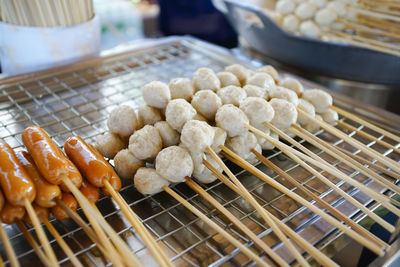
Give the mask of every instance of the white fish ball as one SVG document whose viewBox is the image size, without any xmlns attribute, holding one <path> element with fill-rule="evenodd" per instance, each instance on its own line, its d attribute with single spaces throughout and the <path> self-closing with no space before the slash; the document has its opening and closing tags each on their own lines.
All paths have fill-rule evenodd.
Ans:
<svg viewBox="0 0 400 267">
<path fill-rule="evenodd" d="M 180 137 L 179 133 L 170 126 L 168 122 L 164 121 L 158 121 L 154 126 L 159 132 L 161 139 L 162 139 L 163 147 L 169 147 L 167 146 L 177 145 L 179 142 Z"/>
<path fill-rule="evenodd" d="M 271 122 L 274 126 L 281 130 L 285 130 L 289 128 L 291 125 L 296 123 L 297 119 L 297 111 L 295 105 L 283 99 L 282 99 L 275 98 L 270 101 L 270 103 L 274 109 L 275 113 L 274 112 L 274 117 Z"/>
<path fill-rule="evenodd" d="M 327 111 L 321 114 L 322 117 L 324 121 L 332 125 L 334 125 L 335 124 L 338 119 L 339 121 L 339 116 L 337 112 L 331 109 L 328 109 Z"/>
<path fill-rule="evenodd" d="M 218 110 L 215 117 L 216 125 L 226 131 L 228 136 L 231 137 L 241 135 L 247 132 L 247 130 L 244 126 L 245 123 L 249 124 L 249 120 L 243 111 L 231 104 L 227 104 L 229 105 L 224 105 L 220 108 Z"/>
<path fill-rule="evenodd" d="M 166 120 L 171 126 L 171 127 L 179 132 L 181 131 L 184 124 L 195 116 L 197 112 L 196 111 L 190 103 L 183 99 L 173 99 L 175 100 L 171 100 L 167 106 L 165 114 Z"/>
<path fill-rule="evenodd" d="M 247 78 L 251 76 L 251 74 L 250 70 L 239 64 L 232 64 L 234 65 L 227 66 L 225 69 L 225 71 L 230 72 L 236 76 L 241 84 L 242 85 L 244 85 L 246 82 Z"/>
<path fill-rule="evenodd" d="M 193 78 L 193 82 L 196 89 L 197 90 L 210 90 L 215 91 L 219 89 L 220 87 L 220 81 L 212 69 L 206 68 L 200 68 L 194 73 Z"/>
<path fill-rule="evenodd" d="M 148 194 L 154 194 L 163 191 L 163 187 L 165 186 L 169 186 L 169 181 L 165 179 L 158 174 L 155 169 L 143 167 L 138 169 L 135 175 L 134 180 L 134 184 L 137 190 L 141 193 L 145 195 Z"/>
<path fill-rule="evenodd" d="M 231 85 L 237 86 L 241 86 L 241 85 L 238 79 L 234 74 L 230 72 L 224 71 L 225 72 L 221 72 L 217 73 L 217 77 L 218 77 L 221 83 L 221 88 Z"/>
<path fill-rule="evenodd" d="M 315 107 L 309 102 L 303 99 L 299 99 L 299 103 L 297 107 L 309 115 L 313 117 L 315 117 Z M 310 120 L 304 115 L 303 114 L 299 112 L 298 115 L 297 122 L 302 126 L 304 126 L 308 124 Z"/>
<path fill-rule="evenodd" d="M 211 147 L 214 152 L 218 153 L 222 150 L 218 147 L 221 145 L 224 145 L 227 137 L 227 135 L 226 131 L 219 127 L 213 127 L 214 131 L 214 138 Z"/>
<path fill-rule="evenodd" d="M 273 66 L 269 65 L 266 65 L 262 67 L 257 70 L 257 72 L 261 72 L 269 74 L 274 80 L 276 82 L 280 81 L 279 80 L 279 75 L 277 71 Z"/>
<path fill-rule="evenodd" d="M 198 182 L 205 184 L 211 183 L 215 181 L 217 179 L 207 167 L 204 167 L 202 172 L 200 173 L 193 174 L 193 178 L 194 176 Z M 207 154 L 205 154 L 205 159 L 214 167 L 220 172 L 222 173 L 223 169 L 220 166 L 214 159 L 214 158 Z"/>
<path fill-rule="evenodd" d="M 118 134 L 122 138 L 129 137 L 137 128 L 138 124 L 136 114 L 133 108 L 124 104 L 113 109 L 110 113 L 107 122 L 108 129 L 113 133 Z"/>
<path fill-rule="evenodd" d="M 327 4 L 327 0 L 309 0 L 309 3 L 314 5 L 319 8 L 324 8 Z"/>
<path fill-rule="evenodd" d="M 314 16 L 317 10 L 316 6 L 308 2 L 305 2 L 298 5 L 295 11 L 296 16 L 302 20 L 312 19 Z"/>
<path fill-rule="evenodd" d="M 257 138 L 258 142 L 263 150 L 271 150 L 275 148 L 275 146 L 264 138 L 265 137 L 257 136 Z M 274 132 L 269 132 L 269 136 L 274 139 L 277 140 L 279 140 L 279 135 Z"/>
<path fill-rule="evenodd" d="M 226 142 L 226 146 L 241 157 L 245 159 L 249 158 L 250 154 L 252 154 L 251 149 L 257 147 L 257 145 L 259 146 L 257 138 L 254 134 L 248 131 L 248 132 L 243 135 L 230 138 L 228 138 Z"/>
<path fill-rule="evenodd" d="M 243 88 L 235 86 L 228 86 L 218 90 L 217 93 L 221 100 L 224 105 L 227 104 L 232 104 L 236 106 L 239 106 L 242 101 L 247 97 L 246 93 Z"/>
<path fill-rule="evenodd" d="M 152 81 L 144 86 L 142 89 L 142 95 L 145 102 L 150 106 L 161 109 L 165 108 L 171 98 L 170 90 L 167 84 L 164 83 L 159 81 Z"/>
<path fill-rule="evenodd" d="M 285 88 L 289 89 L 293 91 L 299 96 L 301 96 L 301 95 L 304 90 L 304 89 L 301 83 L 296 79 L 289 77 L 287 77 L 285 78 L 279 82 L 279 85 Z"/>
<path fill-rule="evenodd" d="M 316 133 L 316 132 L 321 129 L 320 128 L 319 124 L 315 122 L 312 120 L 310 120 L 308 124 L 306 124 L 303 128 L 308 131 L 312 133 Z M 321 116 L 317 114 L 315 117 L 315 119 L 322 121 L 323 121 L 323 120 Z"/>
<path fill-rule="evenodd" d="M 263 125 L 264 122 L 269 122 L 273 119 L 274 115 L 274 110 L 270 103 L 265 100 L 266 99 L 255 97 L 248 97 L 241 103 L 240 108 L 246 115 L 249 118 L 250 124 L 254 126 L 254 127 L 258 127 L 259 125 Z"/>
<path fill-rule="evenodd" d="M 141 128 L 146 125 L 154 125 L 156 122 L 164 120 L 160 110 L 150 106 L 146 105 L 143 105 L 139 107 L 138 112 L 138 123 L 140 127 L 137 128 Z"/>
<path fill-rule="evenodd" d="M 162 140 L 158 130 L 154 126 L 146 125 L 141 129 L 135 132 L 129 139 L 129 150 L 137 159 L 144 160 L 150 160 L 155 158 L 162 148 Z"/>
<path fill-rule="evenodd" d="M 275 89 L 270 92 L 270 96 L 273 100 L 274 98 L 283 99 L 291 103 L 296 106 L 298 105 L 298 98 L 297 94 L 293 91 L 289 89 L 279 86 L 278 85 Z"/>
<path fill-rule="evenodd" d="M 191 102 L 192 106 L 197 110 L 197 112 L 204 116 L 207 120 L 214 120 L 216 112 L 217 112 L 218 108 L 222 106 L 222 100 L 217 94 L 210 90 L 201 90 L 203 91 L 198 91 L 193 97 L 192 101 Z M 220 89 L 219 91 L 223 90 L 224 89 Z"/>
<path fill-rule="evenodd" d="M 252 85 L 246 85 L 242 88 L 245 90 L 247 97 L 258 97 L 265 98 L 265 99 L 269 97 L 269 95 L 268 91 L 264 88 L 258 86 Z"/>
<path fill-rule="evenodd" d="M 332 24 L 337 18 L 337 13 L 331 8 L 325 8 L 318 11 L 315 16 L 315 20 L 319 25 L 324 26 L 328 26 Z"/>
<path fill-rule="evenodd" d="M 292 0 L 280 0 L 276 3 L 275 8 L 275 10 L 278 12 L 282 14 L 287 14 L 291 13 L 295 10 L 296 6 L 296 2 Z"/>
<path fill-rule="evenodd" d="M 331 1 L 327 4 L 327 8 L 331 8 L 333 10 L 341 17 L 345 17 L 347 12 L 347 7 L 345 2 L 341 1 Z"/>
<path fill-rule="evenodd" d="M 212 145 L 214 137 L 214 130 L 208 123 L 196 120 L 191 120 L 186 122 L 182 130 L 180 139 L 183 145 L 190 151 L 194 153 L 200 153 L 205 151 L 207 147 Z"/>
<path fill-rule="evenodd" d="M 268 93 L 274 89 L 276 85 L 275 86 L 275 82 L 272 76 L 266 73 L 262 72 L 258 72 L 252 76 L 248 79 L 246 84 L 249 85 L 253 85 L 258 86 L 265 89 Z"/>
<path fill-rule="evenodd" d="M 111 133 L 106 133 L 104 134 L 96 137 L 94 146 L 99 152 L 103 157 L 110 158 L 110 159 L 114 158 L 117 153 L 121 150 L 125 148 L 125 144 L 124 143 L 118 135 Z"/>
<path fill-rule="evenodd" d="M 185 149 L 181 147 L 177 146 L 173 146 L 162 149 L 158 154 L 155 161 L 155 165 L 157 173 L 164 178 L 173 183 L 184 182 L 186 176 L 191 176 L 194 168 L 193 161 L 189 152 Z"/>
<path fill-rule="evenodd" d="M 300 22 L 299 18 L 296 18 L 298 17 L 292 14 L 288 14 L 290 15 L 285 16 L 282 22 L 282 25 L 283 29 L 291 33 L 295 33 L 297 32 L 299 28 Z"/>
<path fill-rule="evenodd" d="M 171 95 L 171 99 L 177 99 L 181 98 L 190 101 L 194 93 L 194 88 L 193 84 L 191 80 L 187 78 L 177 78 L 172 80 L 171 80 L 168 85 Z"/>
<path fill-rule="evenodd" d="M 333 100 L 331 95 L 319 89 L 310 89 L 312 90 L 307 90 L 304 92 L 302 97 L 306 100 L 313 104 L 317 113 L 323 113 L 327 111 L 332 104 Z"/>
<path fill-rule="evenodd" d="M 307 20 L 307 21 L 302 22 L 300 26 L 300 33 L 305 36 L 311 38 L 317 38 L 320 36 L 321 32 L 320 28 L 312 21 L 311 20 Z"/>
<path fill-rule="evenodd" d="M 120 151 L 119 151 L 115 157 L 114 158 L 114 163 L 115 169 L 119 177 L 126 179 L 129 179 L 134 178 L 136 171 L 141 167 L 145 166 L 145 162 L 136 158 L 132 153 L 130 153 L 128 149 L 124 149 Z"/>
</svg>

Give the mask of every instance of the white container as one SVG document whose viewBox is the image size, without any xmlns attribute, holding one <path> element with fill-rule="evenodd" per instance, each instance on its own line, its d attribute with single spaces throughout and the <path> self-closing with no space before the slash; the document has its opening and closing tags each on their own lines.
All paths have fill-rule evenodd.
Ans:
<svg viewBox="0 0 400 267">
<path fill-rule="evenodd" d="M 93 57 L 99 54 L 100 50 L 100 35 L 101 37 L 99 17 L 95 16 L 92 20 L 81 24 L 67 27 L 36 27 L 18 26 L 0 22 L 0 60 L 3 73 L 7 75 L 14 75 L 43 69 L 76 61 L 83 58 Z"/>
</svg>

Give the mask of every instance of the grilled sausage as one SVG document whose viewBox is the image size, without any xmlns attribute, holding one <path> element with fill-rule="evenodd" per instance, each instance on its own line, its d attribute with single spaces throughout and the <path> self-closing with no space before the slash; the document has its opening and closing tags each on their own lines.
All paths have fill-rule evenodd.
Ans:
<svg viewBox="0 0 400 267">
<path fill-rule="evenodd" d="M 116 192 L 119 192 L 122 186 L 121 179 L 117 176 L 119 175 L 115 174 L 114 175 L 113 174 L 109 180 L 109 182 Z M 109 192 L 108 191 L 104 186 L 102 189 L 102 193 L 105 195 L 110 196 Z"/>
<path fill-rule="evenodd" d="M 22 139 L 40 172 L 47 181 L 53 184 L 61 184 L 63 177 L 67 177 L 79 188 L 82 182 L 82 176 L 74 165 L 54 143 L 44 130 L 36 126 L 29 126 L 22 132 Z"/>
<path fill-rule="evenodd" d="M 52 207 L 56 205 L 55 199 L 60 198 L 61 196 L 61 191 L 58 185 L 51 184 L 44 179 L 37 169 L 32 158 L 27 151 L 21 151 L 17 153 L 17 157 L 23 166 L 25 170 L 33 181 L 36 187 L 37 195 L 36 193 L 35 203 L 42 207 L 47 208 Z"/>
<path fill-rule="evenodd" d="M 40 206 L 36 204 L 32 204 L 33 208 L 36 214 L 39 218 L 39 220 L 42 220 L 43 217 L 47 219 L 49 218 L 49 216 L 50 212 L 48 208 L 45 208 Z M 24 217 L 24 221 L 30 225 L 34 225 L 33 224 L 30 217 L 29 216 L 27 212 Z"/>
<path fill-rule="evenodd" d="M 98 201 L 100 194 L 98 188 L 94 186 L 87 181 L 85 180 L 83 180 L 82 185 L 80 189 L 81 193 L 92 203 L 96 203 Z"/>
<path fill-rule="evenodd" d="M 0 191 L 0 211 L 1 211 L 5 203 L 4 196 L 1 190 Z"/>
<path fill-rule="evenodd" d="M 32 202 L 35 198 L 36 194 L 36 190 L 33 182 L 17 158 L 14 152 L 9 145 L 4 143 L 0 143 L 0 180 L 1 186 L 7 200 L 11 205 L 22 206 L 24 205 L 24 200 L 25 198 Z"/>
<path fill-rule="evenodd" d="M 11 205 L 10 203 L 6 202 L 3 208 L 0 213 L 0 217 L 2 222 L 8 224 L 12 224 L 17 221 L 20 220 L 22 220 L 25 214 L 25 209 L 24 207 Z"/>
<path fill-rule="evenodd" d="M 78 204 L 75 198 L 69 193 L 64 193 L 63 192 L 61 201 L 68 207 L 72 210 L 75 211 L 77 210 L 78 206 Z M 62 207 L 57 204 L 57 205 L 51 208 L 51 211 L 54 217 L 58 220 L 65 220 L 69 218 L 68 214 L 64 211 Z"/>
</svg>

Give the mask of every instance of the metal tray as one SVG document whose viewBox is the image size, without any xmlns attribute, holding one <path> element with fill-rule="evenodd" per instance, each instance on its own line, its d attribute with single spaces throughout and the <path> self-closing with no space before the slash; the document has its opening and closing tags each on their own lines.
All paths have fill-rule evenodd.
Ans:
<svg viewBox="0 0 400 267">
<path fill-rule="evenodd" d="M 220 72 L 227 64 L 239 62 L 251 68 L 260 67 L 253 62 L 240 61 L 232 56 L 228 50 L 188 37 L 178 38 L 174 37 L 156 41 L 128 51 L 40 72 L 0 79 L 0 140 L 8 143 L 17 151 L 23 149 L 21 133 L 26 126 L 37 124 L 49 133 L 56 144 L 62 146 L 67 136 L 74 134 L 79 135 L 90 142 L 98 135 L 106 131 L 106 120 L 109 112 L 116 106 L 126 103 L 136 107 L 142 103 L 140 89 L 146 83 L 153 80 L 167 81 L 176 77 L 190 77 L 197 68 L 206 66 Z M 135 190 L 131 180 L 124 180 L 121 194 L 155 237 L 175 265 L 179 266 L 230 265 L 240 266 L 249 264 L 248 259 L 217 234 L 165 193 L 143 196 Z M 332 257 L 351 241 L 342 233 L 287 197 L 246 172 L 230 165 L 254 197 L 265 207 L 319 249 Z M 250 205 L 219 182 L 202 186 L 290 263 L 294 260 Z M 266 154 L 272 161 L 349 217 L 358 222 L 366 217 L 293 162 L 282 155 L 281 151 L 273 150 Z M 85 266 L 100 266 L 109 265 L 96 247 L 76 224 L 69 220 L 63 222 L 52 219 L 52 223 Z M 149 252 L 111 199 L 103 195 L 97 205 L 106 219 L 144 263 L 150 265 L 155 264 Z M 398 116 L 373 108 L 361 105 L 339 95 L 335 95 L 335 104 L 375 121 L 392 131 L 399 130 L 400 120 Z M 253 247 L 253 243 L 247 239 L 223 217 L 184 184 L 176 184 L 172 188 L 247 245 Z M 15 249 L 22 266 L 41 263 L 15 225 L 6 225 L 6 230 Z M 374 210 L 380 206 L 357 189 L 338 181 L 334 181 L 370 209 Z M 67 266 L 72 265 L 51 236 L 50 241 L 62 265 Z M 349 173 L 370 187 L 386 192 L 383 188 L 357 173 Z M 259 166 L 263 171 L 292 189 L 296 190 L 269 169 Z M 376 147 L 398 161 L 398 155 L 369 141 L 368 145 Z M 335 165 L 342 165 L 320 151 L 314 150 Z M 328 134 L 320 132 L 321 137 L 332 140 Z M 345 120 L 361 129 L 367 131 L 364 127 Z M 336 140 L 335 145 L 343 145 L 342 140 Z M 4 250 L 2 246 L 0 250 L 5 260 Z M 307 86 L 317 86 L 305 81 Z M 356 136 L 354 132 L 348 134 Z"/>
<path fill-rule="evenodd" d="M 273 21 L 258 7 L 235 0 L 224 0 L 228 11 L 225 14 L 240 36 L 244 38 L 247 43 L 255 49 L 264 54 L 278 61 L 315 74 L 326 75 L 331 77 L 355 81 L 381 84 L 392 85 L 400 85 L 400 57 L 364 48 L 342 43 L 326 42 L 316 39 L 293 35 L 285 31 Z M 262 25 L 251 23 L 242 17 L 244 12 L 246 14 L 251 13 L 258 17 Z"/>
</svg>

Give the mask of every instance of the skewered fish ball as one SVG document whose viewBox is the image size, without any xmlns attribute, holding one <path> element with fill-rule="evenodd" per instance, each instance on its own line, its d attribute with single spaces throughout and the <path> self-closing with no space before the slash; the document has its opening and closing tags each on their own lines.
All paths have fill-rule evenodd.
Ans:
<svg viewBox="0 0 400 267">
<path fill-rule="evenodd" d="M 337 112 L 331 109 L 328 109 L 327 111 L 321 114 L 321 116 L 325 122 L 326 122 L 332 125 L 336 123 L 337 120 L 339 120 L 339 116 Z"/>
<path fill-rule="evenodd" d="M 311 20 L 307 20 L 307 21 L 302 22 L 300 26 L 300 33 L 305 36 L 311 38 L 318 38 L 320 35 L 321 31 L 319 27 L 312 21 Z"/>
<path fill-rule="evenodd" d="M 221 83 L 221 88 L 231 85 L 236 86 L 241 86 L 241 85 L 238 79 L 234 74 L 230 72 L 224 71 L 225 72 L 221 72 L 217 73 L 217 77 L 218 77 Z"/>
<path fill-rule="evenodd" d="M 279 82 L 279 85 L 285 88 L 289 89 L 293 91 L 299 96 L 301 96 L 301 95 L 304 90 L 304 89 L 301 83 L 296 79 L 289 77 L 287 77 L 285 78 Z"/>
<path fill-rule="evenodd" d="M 314 5 L 318 8 L 322 8 L 326 6 L 327 4 L 327 0 L 309 0 L 309 3 Z"/>
<path fill-rule="evenodd" d="M 254 158 L 250 155 L 254 154 L 251 151 L 252 148 L 261 153 L 261 147 L 258 143 L 257 137 L 252 133 L 247 131 L 244 135 L 228 138 L 226 142 L 226 146 L 237 154 L 241 157 L 247 160 Z"/>
<path fill-rule="evenodd" d="M 158 174 L 155 169 L 151 168 L 142 167 L 137 170 L 137 171 L 134 177 L 134 184 L 138 191 L 143 194 L 154 194 L 163 191 L 163 186 L 169 186 L 169 181 L 165 179 Z"/>
<path fill-rule="evenodd" d="M 165 114 L 166 120 L 171 126 L 171 127 L 179 132 L 181 131 L 184 124 L 195 116 L 197 112 L 196 111 L 190 103 L 183 99 L 173 99 L 175 100 L 171 100 L 167 106 Z"/>
<path fill-rule="evenodd" d="M 299 99 L 299 103 L 297 107 L 301 110 L 305 112 L 310 115 L 310 116 L 315 117 L 315 109 L 313 105 L 309 102 L 303 99 Z M 297 122 L 302 126 L 304 126 L 308 124 L 310 120 L 304 115 L 300 113 L 298 113 L 298 115 Z"/>
<path fill-rule="evenodd" d="M 242 101 L 246 98 L 246 93 L 243 88 L 235 86 L 228 86 L 218 90 L 217 93 L 221 100 L 224 105 L 227 104 L 232 104 L 236 106 L 239 106 Z"/>
<path fill-rule="evenodd" d="M 125 145 L 118 135 L 111 133 L 106 133 L 97 137 L 96 137 L 94 146 L 99 152 L 103 157 L 110 158 L 110 159 L 114 158 L 117 153 L 121 150 L 125 148 Z"/>
<path fill-rule="evenodd" d="M 263 150 L 271 150 L 275 148 L 275 146 L 264 138 L 260 136 L 257 136 L 257 140 Z M 273 132 L 269 132 L 269 136 L 274 139 L 277 140 L 279 140 L 279 135 L 277 133 Z"/>
<path fill-rule="evenodd" d="M 267 66 L 264 66 L 258 69 L 257 72 L 261 72 L 269 74 L 274 80 L 276 82 L 280 81 L 279 80 L 279 75 L 277 71 L 274 67 L 270 65 L 265 65 Z"/>
<path fill-rule="evenodd" d="M 235 75 L 238 79 L 241 84 L 242 85 L 246 84 L 246 80 L 250 77 L 251 73 L 250 71 L 243 66 L 239 64 L 232 64 L 234 65 L 227 66 L 225 69 L 225 71 L 229 72 Z"/>
<path fill-rule="evenodd" d="M 197 110 L 197 112 L 204 116 L 207 120 L 214 120 L 216 112 L 217 112 L 218 108 L 222 106 L 222 100 L 217 94 L 210 90 L 201 90 L 203 91 L 198 91 L 193 97 L 192 101 L 191 102 L 192 106 Z M 224 89 L 219 89 L 222 90 Z"/>
<path fill-rule="evenodd" d="M 241 103 L 240 108 L 246 115 L 247 116 L 249 120 L 251 125 L 258 128 L 258 127 L 263 125 L 264 122 L 269 122 L 273 119 L 274 115 L 274 110 L 271 105 L 271 104 L 266 101 L 265 99 L 257 97 L 248 97 Z"/>
<path fill-rule="evenodd" d="M 208 168 L 204 166 L 204 164 L 203 163 L 204 168 L 202 172 L 200 173 L 195 174 L 194 172 L 193 176 L 197 179 L 198 182 L 205 184 L 211 183 L 215 181 L 217 179 Z M 223 169 L 220 166 L 210 155 L 206 154 L 205 153 L 206 160 L 214 167 L 220 172 L 222 173 Z"/>
<path fill-rule="evenodd" d="M 330 1 L 327 5 L 326 7 L 331 9 L 335 11 L 337 15 L 339 15 L 341 17 L 346 17 L 347 10 L 346 3 L 343 1 Z"/>
<path fill-rule="evenodd" d="M 176 145 L 179 143 L 180 136 L 178 132 L 171 127 L 166 121 L 158 121 L 154 126 L 159 132 L 161 139 L 162 139 L 163 147 L 166 147 Z"/>
<path fill-rule="evenodd" d="M 218 153 L 222 150 L 218 147 L 221 145 L 224 145 L 227 137 L 227 135 L 226 131 L 219 127 L 213 127 L 214 131 L 214 135 L 213 142 L 211 146 L 212 150 L 216 153 Z"/>
<path fill-rule="evenodd" d="M 138 125 L 139 125 L 138 129 L 141 128 L 146 125 L 153 125 L 157 122 L 163 120 L 163 118 L 160 110 L 150 106 L 146 105 L 143 105 L 139 107 L 138 112 Z"/>
<path fill-rule="evenodd" d="M 193 162 L 193 166 L 194 166 L 193 170 L 193 174 L 191 175 L 198 174 L 199 174 L 203 172 L 206 167 L 205 166 L 203 163 L 203 159 L 205 159 L 205 153 L 193 153 L 189 151 L 190 154 L 192 158 Z M 183 147 L 185 148 L 184 145 Z"/>
<path fill-rule="evenodd" d="M 289 14 L 283 18 L 282 25 L 283 29 L 291 33 L 295 33 L 297 32 L 299 28 L 300 22 L 299 18 L 298 18 L 294 15 L 293 14 Z"/>
<path fill-rule="evenodd" d="M 190 101 L 194 92 L 194 88 L 193 84 L 191 80 L 187 78 L 177 78 L 172 80 L 171 80 L 168 85 L 171 95 L 171 99 L 177 99 L 181 98 Z"/>
<path fill-rule="evenodd" d="M 293 91 L 289 89 L 279 86 L 278 85 L 275 89 L 270 92 L 270 96 L 273 100 L 274 98 L 283 99 L 291 103 L 296 106 L 298 105 L 298 98 L 297 94 Z"/>
<path fill-rule="evenodd" d="M 248 79 L 246 84 L 249 85 L 253 85 L 258 86 L 265 89 L 265 90 L 269 92 L 273 90 L 275 87 L 276 86 L 273 77 L 266 73 L 262 72 L 257 72 L 259 73 L 256 73 Z"/>
<path fill-rule="evenodd" d="M 324 26 L 328 26 L 332 24 L 337 18 L 338 17 L 336 11 L 330 8 L 323 8 L 317 12 L 315 16 L 315 20 L 319 25 Z"/>
<path fill-rule="evenodd" d="M 137 170 L 141 167 L 145 166 L 145 162 L 134 157 L 135 156 L 131 153 L 130 153 L 128 149 L 124 149 L 120 151 L 119 151 L 115 157 L 114 158 L 114 163 L 116 171 L 117 172 L 119 177 L 126 179 L 132 178 L 134 177 Z"/>
<path fill-rule="evenodd" d="M 275 8 L 275 10 L 280 13 L 283 14 L 289 14 L 291 13 L 295 10 L 296 6 L 296 2 L 292 0 L 280 0 L 276 3 Z"/>
<path fill-rule="evenodd" d="M 171 146 L 160 151 L 156 158 L 155 163 L 157 173 L 169 181 L 174 183 L 183 182 L 186 176 L 191 176 L 193 172 L 193 161 L 189 152 L 185 149 L 181 147 L 177 146 Z"/>
<path fill-rule="evenodd" d="M 136 114 L 133 108 L 129 106 L 125 105 L 120 106 L 115 108 L 110 112 L 109 117 L 107 121 L 107 125 L 110 131 L 111 132 L 117 134 L 123 138 L 128 137 L 134 132 L 138 125 Z"/>
<path fill-rule="evenodd" d="M 213 142 L 214 136 L 214 130 L 208 123 L 200 121 L 194 120 L 189 120 L 184 126 L 182 130 L 180 139 L 183 145 L 190 151 L 194 153 L 201 153 L 205 151 L 206 147 L 211 146 Z"/>
<path fill-rule="evenodd" d="M 315 122 L 311 120 L 310 119 L 309 123 L 306 124 L 303 128 L 308 131 L 312 133 L 314 133 L 321 129 L 320 128 L 319 124 L 318 124 Z M 321 121 L 323 121 L 322 117 L 321 116 L 317 114 L 315 117 L 317 119 Z"/>
<path fill-rule="evenodd" d="M 144 100 L 147 104 L 148 105 L 157 108 L 162 109 L 166 107 L 171 98 L 170 90 L 167 84 L 164 83 L 159 81 L 152 81 L 144 86 L 142 89 L 142 95 Z"/>
<path fill-rule="evenodd" d="M 265 99 L 269 97 L 269 95 L 268 91 L 264 88 L 258 87 L 260 86 L 250 85 L 246 85 L 242 88 L 245 90 L 247 97 L 258 97 L 265 98 Z"/>
<path fill-rule="evenodd" d="M 295 105 L 283 99 L 273 98 L 270 102 L 275 112 L 274 114 L 274 118 L 272 119 L 271 123 L 279 129 L 284 130 L 288 129 L 291 125 L 296 123 L 297 119 L 297 111 Z"/>
<path fill-rule="evenodd" d="M 158 130 L 154 126 L 146 125 L 141 129 L 135 132 L 129 139 L 129 150 L 137 159 L 142 160 L 150 160 L 155 158 L 162 148 L 162 140 Z"/>
<path fill-rule="evenodd" d="M 241 135 L 247 132 L 247 130 L 244 126 L 245 123 L 248 124 L 249 120 L 243 111 L 231 104 L 227 104 L 218 109 L 215 117 L 216 125 L 226 131 L 228 136 L 231 137 Z"/>
<path fill-rule="evenodd" d="M 302 97 L 306 100 L 310 102 L 315 107 L 315 111 L 318 113 L 323 113 L 327 111 L 332 104 L 333 100 L 331 95 L 319 89 L 310 89 L 312 90 L 307 90 L 304 92 Z"/>
<path fill-rule="evenodd" d="M 219 78 L 215 75 L 214 71 L 208 68 L 200 68 L 194 73 L 193 80 L 194 85 L 197 91 L 198 90 L 210 90 L 215 91 L 219 89 L 221 84 Z"/>
<path fill-rule="evenodd" d="M 313 18 L 317 10 L 316 6 L 308 2 L 304 2 L 304 3 L 299 4 L 295 10 L 295 15 L 302 20 L 306 20 L 311 19 Z"/>
</svg>

